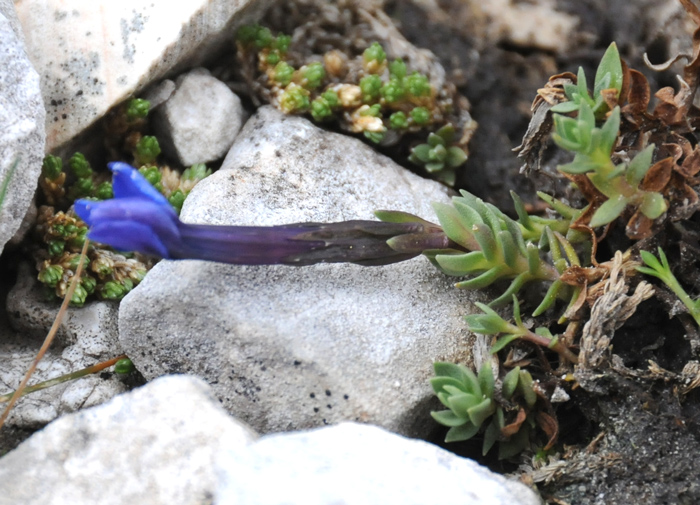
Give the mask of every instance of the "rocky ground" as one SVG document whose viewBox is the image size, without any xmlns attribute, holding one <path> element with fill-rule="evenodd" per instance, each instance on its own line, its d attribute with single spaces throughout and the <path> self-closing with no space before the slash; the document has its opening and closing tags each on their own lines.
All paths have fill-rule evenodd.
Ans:
<svg viewBox="0 0 700 505">
<path fill-rule="evenodd" d="M 476 311 L 475 302 L 488 301 L 490 292 L 457 291 L 450 280 L 422 258 L 389 266 L 320 265 L 303 268 L 223 265 L 196 261 L 161 261 L 122 302 L 94 301 L 70 310 L 52 347 L 34 377 L 38 382 L 126 353 L 138 370 L 126 379 L 109 371 L 34 393 L 21 400 L 0 432 L 0 504 L 33 503 L 282 503 L 434 503 L 438 502 L 596 504 L 697 503 L 698 391 L 685 390 L 688 364 L 696 360 L 695 329 L 667 316 L 667 308 L 652 298 L 614 335 L 612 368 L 568 391 L 571 400 L 557 405 L 561 443 L 544 461 L 529 453 L 508 462 L 481 456 L 480 443 L 443 444 L 444 431 L 428 414 L 439 406 L 428 383 L 434 361 L 460 362 L 475 367 L 487 357 L 487 338 L 469 332 L 462 316 Z M 58 312 L 58 302 L 45 300 L 29 255 L 37 204 L 33 197 L 45 152 L 69 156 L 77 149 L 101 163 L 108 155 L 100 141 L 105 113 L 132 95 L 150 99 L 154 129 L 172 166 L 206 163 L 217 170 L 192 189 L 180 216 L 185 222 L 266 226 L 296 222 L 371 219 L 376 208 L 400 209 L 436 221 L 430 202 L 449 202 L 450 190 L 407 163 L 402 144 L 378 150 L 346 132 L 321 128 L 304 117 L 286 115 L 270 105 L 258 106 L 235 62 L 232 35 L 243 23 L 262 20 L 283 30 L 304 24 L 313 1 L 277 5 L 271 0 L 189 2 L 185 8 L 158 1 L 149 6 L 80 4 L 67 11 L 59 2 L 0 1 L 0 97 L 0 181 L 21 160 L 2 207 L 0 229 L 3 312 L 0 318 L 0 382 L 8 392 L 15 388 Z M 562 183 L 551 175 L 566 156 L 551 148 L 545 154 L 542 172 L 525 177 L 512 149 L 519 145 L 530 121 L 532 99 L 551 75 L 583 66 L 591 76 L 608 43 L 615 40 L 627 64 L 645 73 L 653 90 L 674 83 L 674 70 L 656 74 L 642 64 L 645 51 L 657 63 L 689 48 L 693 25 L 677 1 L 514 1 L 356 1 L 324 4 L 325 14 L 340 25 L 356 19 L 345 12 L 385 12 L 410 54 L 423 47 L 433 52 L 426 57 L 469 103 L 469 114 L 478 124 L 456 184 L 509 211 L 511 188 L 532 204 L 537 190 L 561 191 Z M 626 245 L 614 242 L 601 256 Z"/>
</svg>

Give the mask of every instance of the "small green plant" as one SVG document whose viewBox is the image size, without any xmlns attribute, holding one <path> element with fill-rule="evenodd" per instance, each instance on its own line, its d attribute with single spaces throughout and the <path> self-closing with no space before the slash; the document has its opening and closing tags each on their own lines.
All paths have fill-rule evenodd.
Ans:
<svg viewBox="0 0 700 505">
<path fill-rule="evenodd" d="M 696 323 L 700 326 L 700 300 L 693 300 L 684 289 L 673 274 L 666 256 L 661 247 L 658 248 L 659 259 L 653 254 L 647 251 L 641 251 L 641 257 L 646 266 L 638 266 L 637 270 L 642 273 L 658 278 L 678 297 L 688 310 L 690 314 L 694 319 Z"/>
<path fill-rule="evenodd" d="M 573 162 L 557 167 L 562 172 L 568 174 L 586 174 L 597 190 L 608 199 L 591 216 L 589 225 L 594 228 L 608 224 L 618 218 L 628 206 L 638 210 L 650 220 L 658 219 L 669 207 L 662 194 L 656 191 L 647 191 L 640 185 L 651 167 L 654 148 L 653 143 L 640 151 L 631 161 L 615 164 L 611 158 L 615 148 L 620 128 L 620 109 L 617 105 L 610 112 L 609 103 L 617 101 L 622 87 L 623 73 L 617 46 L 613 43 L 606 52 L 596 72 L 593 97 L 589 95 L 584 70 L 579 68 L 577 85 L 565 85 L 564 89 L 569 100 L 551 107 L 553 112 L 578 112 L 577 119 L 558 114 L 554 114 L 554 141 L 562 148 L 576 153 Z M 596 121 L 610 114 L 601 127 L 596 127 Z"/>
<path fill-rule="evenodd" d="M 533 412 L 537 399 L 532 378 L 528 372 L 517 367 L 506 374 L 502 381 L 496 382 L 490 362 L 481 367 L 477 376 L 470 370 L 461 365 L 442 362 L 435 362 L 434 367 L 435 375 L 430 382 L 439 400 L 448 410 L 430 412 L 432 416 L 439 424 L 450 427 L 445 438 L 445 442 L 456 442 L 470 439 L 481 432 L 483 436 L 482 454 L 486 455 L 498 441 L 499 447 L 499 459 L 510 458 L 529 446 L 531 429 L 535 427 Z M 516 412 L 516 418 L 507 424 L 507 416 L 508 410 Z"/>
<path fill-rule="evenodd" d="M 436 90 L 427 75 L 415 71 L 410 73 L 405 62 L 400 57 L 390 61 L 383 47 L 377 42 L 373 42 L 359 55 L 346 54 L 347 48 L 333 49 L 322 55 L 309 56 L 305 50 L 298 54 L 289 45 L 289 38 L 283 35 L 273 36 L 269 29 L 255 25 L 241 28 L 238 33 L 239 56 L 243 65 L 248 67 L 251 75 L 262 71 L 265 90 L 260 96 L 288 114 L 309 114 L 314 121 L 330 124 L 335 121 L 342 129 L 362 136 L 380 147 L 398 142 L 404 135 L 417 133 L 428 134 L 427 144 L 416 147 L 410 159 L 436 179 L 453 186 L 456 179 L 455 172 L 467 159 L 466 144 L 475 125 L 463 119 L 469 115 L 458 114 L 454 104 L 458 102 L 454 96 L 448 101 L 443 97 L 456 93 L 445 88 Z M 297 69 L 289 61 L 300 62 L 307 62 Z M 358 72 L 348 73 L 349 66 L 357 68 Z M 284 37 L 284 42 L 282 51 L 279 41 Z M 354 59 L 354 66 L 348 64 Z"/>
<path fill-rule="evenodd" d="M 419 145 L 412 149 L 409 159 L 413 163 L 424 166 L 427 172 L 432 173 L 438 173 L 438 178 L 449 185 L 453 185 L 455 181 L 455 174 L 454 169 L 460 166 L 466 161 L 467 157 L 466 153 L 459 147 L 452 145 L 455 134 L 455 130 L 451 123 L 428 135 L 427 143 Z M 399 121 L 403 118 L 397 118 Z"/>
</svg>

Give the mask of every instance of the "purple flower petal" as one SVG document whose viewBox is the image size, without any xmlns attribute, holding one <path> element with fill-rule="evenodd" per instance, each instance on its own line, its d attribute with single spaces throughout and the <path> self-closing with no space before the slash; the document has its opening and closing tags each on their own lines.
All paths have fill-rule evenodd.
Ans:
<svg viewBox="0 0 700 505">
<path fill-rule="evenodd" d="M 176 215 L 174 210 L 166 198 L 157 190 L 134 168 L 126 163 L 120 162 L 112 162 L 107 165 L 113 173 L 113 190 L 115 199 L 134 198 L 146 199 L 161 206 L 171 214 Z"/>
<path fill-rule="evenodd" d="M 115 249 L 123 251 L 138 251 L 142 253 L 156 255 L 165 258 L 169 257 L 168 250 L 156 234 L 146 225 L 141 223 L 125 221 L 108 221 L 106 222 L 101 222 L 91 227 L 88 237 L 92 240 L 100 243 L 109 245 Z"/>
</svg>

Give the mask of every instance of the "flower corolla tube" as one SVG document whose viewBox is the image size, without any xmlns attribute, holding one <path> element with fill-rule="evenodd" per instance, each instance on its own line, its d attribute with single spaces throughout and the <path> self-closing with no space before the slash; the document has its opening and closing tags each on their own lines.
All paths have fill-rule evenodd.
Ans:
<svg viewBox="0 0 700 505">
<path fill-rule="evenodd" d="M 357 220 L 334 223 L 301 223 L 268 227 L 191 224 L 182 222 L 166 198 L 159 192 L 134 168 L 124 162 L 113 162 L 108 165 L 113 174 L 114 199 L 102 201 L 77 200 L 74 207 L 76 214 L 90 227 L 88 238 L 122 251 L 135 251 L 168 259 L 195 259 L 245 265 L 281 264 L 300 266 L 326 262 L 350 262 L 365 265 L 380 265 L 402 261 L 416 256 L 427 250 L 448 248 L 451 244 L 440 227 L 416 217 L 414 222 L 386 222 Z"/>
</svg>

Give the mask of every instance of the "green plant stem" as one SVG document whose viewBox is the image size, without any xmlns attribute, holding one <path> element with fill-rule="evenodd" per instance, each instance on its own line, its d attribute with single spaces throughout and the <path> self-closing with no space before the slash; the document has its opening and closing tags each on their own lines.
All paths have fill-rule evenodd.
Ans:
<svg viewBox="0 0 700 505">
<path fill-rule="evenodd" d="M 115 358 L 85 368 L 78 371 L 63 375 L 56 378 L 50 379 L 31 386 L 26 386 L 19 396 L 23 396 L 33 392 L 45 389 L 61 383 L 80 378 L 84 376 L 99 372 L 116 364 L 119 360 L 127 358 L 127 355 L 122 355 Z M 0 396 L 0 403 L 8 402 L 16 392 L 14 391 Z"/>
<path fill-rule="evenodd" d="M 570 349 L 559 341 L 557 341 L 553 344 L 551 339 L 548 338 L 527 330 L 520 338 L 540 346 L 549 348 L 558 353 L 562 357 L 575 364 L 578 363 L 578 357 L 572 353 Z"/>
</svg>

